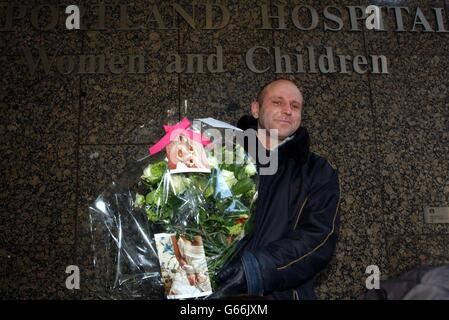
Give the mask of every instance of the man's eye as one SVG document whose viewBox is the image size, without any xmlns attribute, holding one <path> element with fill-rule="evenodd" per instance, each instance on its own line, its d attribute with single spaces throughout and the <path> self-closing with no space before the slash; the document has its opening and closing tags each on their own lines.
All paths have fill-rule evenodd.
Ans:
<svg viewBox="0 0 449 320">
<path fill-rule="evenodd" d="M 274 101 L 275 106 L 276 105 L 280 105 L 281 102 L 279 101 Z"/>
</svg>

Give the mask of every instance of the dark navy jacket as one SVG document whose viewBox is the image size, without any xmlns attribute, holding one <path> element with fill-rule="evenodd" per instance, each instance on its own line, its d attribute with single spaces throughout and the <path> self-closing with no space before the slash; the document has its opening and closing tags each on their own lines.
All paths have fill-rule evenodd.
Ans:
<svg viewBox="0 0 449 320">
<path fill-rule="evenodd" d="M 313 282 L 318 273 L 327 266 L 333 255 L 338 236 L 340 191 L 338 174 L 326 159 L 309 151 L 310 139 L 306 128 L 300 127 L 289 140 L 278 147 L 279 161 L 277 174 L 271 175 L 258 175 L 258 198 L 253 222 L 253 231 L 239 243 L 239 249 L 237 253 L 242 259 L 250 295 L 268 295 L 276 299 L 316 299 Z M 250 116 L 243 116 L 237 126 L 243 130 L 257 128 L 257 120 Z M 264 148 L 259 141 L 258 148 Z"/>
</svg>

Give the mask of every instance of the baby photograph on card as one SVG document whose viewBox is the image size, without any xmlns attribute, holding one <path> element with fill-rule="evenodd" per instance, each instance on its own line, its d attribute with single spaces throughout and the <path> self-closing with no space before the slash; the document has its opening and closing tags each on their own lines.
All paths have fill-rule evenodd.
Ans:
<svg viewBox="0 0 449 320">
<path fill-rule="evenodd" d="M 164 286 L 167 299 L 183 299 L 201 297 L 210 295 L 212 292 L 211 284 L 208 273 L 206 258 L 202 241 L 201 236 L 195 236 L 189 240 L 182 236 L 178 236 L 175 234 L 162 233 L 155 234 L 155 238 Z"/>
<path fill-rule="evenodd" d="M 170 173 L 180 173 L 197 172 L 210 173 L 211 171 L 207 159 L 206 153 L 203 146 L 200 142 L 190 138 L 186 133 L 182 132 L 176 134 L 166 147 L 166 151 Z"/>
</svg>

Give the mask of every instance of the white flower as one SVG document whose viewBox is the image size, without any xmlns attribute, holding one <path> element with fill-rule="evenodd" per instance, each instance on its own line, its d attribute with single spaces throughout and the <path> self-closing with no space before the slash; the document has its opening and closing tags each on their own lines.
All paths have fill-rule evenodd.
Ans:
<svg viewBox="0 0 449 320">
<path fill-rule="evenodd" d="M 235 159 L 235 155 L 233 151 L 227 150 L 225 150 L 224 153 L 224 159 L 222 159 L 222 162 L 225 164 L 230 164 L 234 163 Z"/>
<path fill-rule="evenodd" d="M 145 205 L 145 197 L 142 195 L 137 193 L 136 196 L 135 204 L 133 204 L 137 207 L 140 207 L 144 205 Z"/>
<path fill-rule="evenodd" d="M 148 178 L 152 176 L 151 171 L 151 165 L 149 165 L 144 169 L 143 173 L 142 178 Z"/>
<path fill-rule="evenodd" d="M 251 162 L 248 162 L 244 169 L 245 173 L 248 177 L 250 177 L 256 174 L 257 172 L 256 166 Z"/>
<path fill-rule="evenodd" d="M 225 181 L 229 188 L 231 188 L 237 183 L 237 179 L 235 177 L 233 172 L 231 171 L 226 170 L 222 170 L 221 173 Z"/>
<path fill-rule="evenodd" d="M 190 183 L 190 181 L 186 178 L 180 175 L 175 174 L 171 174 L 173 175 L 170 175 L 170 183 L 173 189 L 173 191 L 175 194 L 176 195 L 181 194 L 186 190 Z"/>
<path fill-rule="evenodd" d="M 243 164 L 245 159 L 245 152 L 244 148 L 240 145 L 237 145 L 236 148 L 236 163 L 241 164 Z"/>
<path fill-rule="evenodd" d="M 211 156 L 207 158 L 208 164 L 209 164 L 211 168 L 218 168 L 218 159 L 215 157 Z"/>
<path fill-rule="evenodd" d="M 161 161 L 157 163 L 148 165 L 144 170 L 141 178 L 153 184 L 156 184 L 161 181 L 162 178 L 167 168 L 167 167 L 166 163 Z"/>
</svg>

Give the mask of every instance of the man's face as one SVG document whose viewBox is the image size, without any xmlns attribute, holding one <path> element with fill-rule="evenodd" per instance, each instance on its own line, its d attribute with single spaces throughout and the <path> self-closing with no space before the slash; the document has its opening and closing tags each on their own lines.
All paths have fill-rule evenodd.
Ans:
<svg viewBox="0 0 449 320">
<path fill-rule="evenodd" d="M 253 102 L 251 106 L 252 115 L 258 120 L 259 128 L 268 130 L 271 129 L 278 129 L 278 139 L 280 142 L 295 132 L 299 127 L 301 123 L 301 114 L 303 102 L 303 98 L 301 93 L 297 87 L 291 82 L 283 80 L 279 80 L 266 87 L 262 105 L 261 107 L 258 102 Z"/>
</svg>

